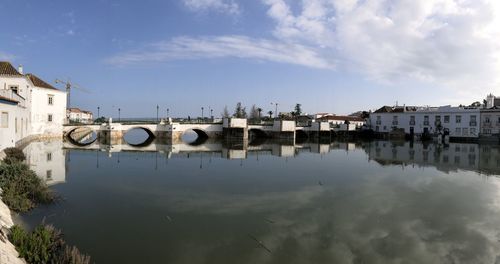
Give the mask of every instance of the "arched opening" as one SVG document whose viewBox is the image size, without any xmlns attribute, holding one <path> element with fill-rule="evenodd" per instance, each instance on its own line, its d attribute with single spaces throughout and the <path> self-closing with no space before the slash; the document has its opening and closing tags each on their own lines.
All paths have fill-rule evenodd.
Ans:
<svg viewBox="0 0 500 264">
<path fill-rule="evenodd" d="M 200 129 L 198 129 L 194 128 L 196 129 L 191 129 L 184 132 L 182 136 L 182 141 L 190 145 L 194 146 L 203 144 L 207 141 L 209 137 L 207 133 Z"/>
<path fill-rule="evenodd" d="M 268 140 L 269 136 L 266 132 L 260 129 L 249 129 L 248 131 L 249 145 L 256 146 L 264 144 L 267 140 Z"/>
<path fill-rule="evenodd" d="M 93 144 L 97 139 L 97 132 L 88 127 L 77 127 L 66 133 L 65 139 L 66 139 L 72 144 L 76 146 L 87 146 Z"/>
<path fill-rule="evenodd" d="M 296 136 L 295 134 L 296 142 L 297 143 L 303 143 L 307 141 L 308 139 L 308 134 L 303 130 L 296 130 Z"/>
<path fill-rule="evenodd" d="M 150 145 L 154 140 L 155 136 L 152 131 L 146 128 L 140 127 L 137 127 L 127 130 L 123 136 L 124 141 L 129 145 L 131 146 L 138 147 L 142 147 Z"/>
</svg>

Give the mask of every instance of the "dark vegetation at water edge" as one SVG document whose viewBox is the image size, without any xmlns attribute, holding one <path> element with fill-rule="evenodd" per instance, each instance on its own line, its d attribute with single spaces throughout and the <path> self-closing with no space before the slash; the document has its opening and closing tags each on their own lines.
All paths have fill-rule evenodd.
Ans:
<svg viewBox="0 0 500 264">
<path fill-rule="evenodd" d="M 31 232 L 26 232 L 22 227 L 15 225 L 10 229 L 9 239 L 15 246 L 21 257 L 25 259 L 27 263 L 34 264 L 43 264 L 47 263 L 56 264 L 90 264 L 90 257 L 80 253 L 77 248 L 66 245 L 61 232 L 49 225 L 39 225 Z"/>
<path fill-rule="evenodd" d="M 28 165 L 24 163 L 25 157 L 22 151 L 16 148 L 9 148 L 5 150 L 6 156 L 0 164 L 0 187 L 2 190 L 1 196 L 4 203 L 12 210 L 18 212 L 26 212 L 33 208 L 38 204 L 47 204 L 53 202 L 55 199 L 55 195 L 47 186 L 44 181 L 37 177 L 34 171 L 31 170 Z"/>
<path fill-rule="evenodd" d="M 28 165 L 24 162 L 26 158 L 24 154 L 20 149 L 14 148 L 8 148 L 4 150 L 6 156 L 0 163 L 0 187 L 2 191 L 0 194 L 2 201 L 12 210 L 18 212 L 25 212 L 30 210 L 39 204 L 46 204 L 54 202 L 56 196 L 48 187 L 44 181 L 37 177 L 36 173 L 30 169 Z M 66 245 L 61 232 L 49 225 L 39 225 L 31 232 L 25 231 L 22 227 L 15 225 L 10 230 L 8 237 L 11 242 L 16 248 L 20 256 L 25 259 L 28 264 L 43 264 L 47 263 L 56 264 L 86 264 L 90 263 L 90 257 L 81 253 L 77 248 Z"/>
</svg>

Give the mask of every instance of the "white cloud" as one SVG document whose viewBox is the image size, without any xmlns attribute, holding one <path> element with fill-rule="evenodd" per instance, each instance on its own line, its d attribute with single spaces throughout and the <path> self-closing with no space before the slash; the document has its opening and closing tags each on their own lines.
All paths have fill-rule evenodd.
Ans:
<svg viewBox="0 0 500 264">
<path fill-rule="evenodd" d="M 160 61 L 167 61 L 187 59 L 204 59 L 229 57 L 251 59 L 293 64 L 302 65 L 309 67 L 316 68 L 329 69 L 334 67 L 332 62 L 324 58 L 315 50 L 299 44 L 281 42 L 262 39 L 255 39 L 243 36 L 232 36 L 204 37 L 178 37 L 168 41 L 156 43 L 138 51 L 133 51 L 118 55 L 107 60 L 108 63 L 115 65 L 122 65 L 141 62 Z"/>
<path fill-rule="evenodd" d="M 500 69 L 500 5 L 497 1 L 483 0 L 470 1 L 454 0 L 428 0 L 424 1 L 402 0 L 397 1 L 381 0 L 303 0 L 300 11 L 296 14 L 291 13 L 291 7 L 283 0 L 262 0 L 269 8 L 268 15 L 276 21 L 275 36 L 283 41 L 299 43 L 307 43 L 320 47 L 326 47 L 328 52 L 336 54 L 339 66 L 362 72 L 370 78 L 383 82 L 390 82 L 414 80 L 430 82 L 459 89 L 463 95 L 489 91 L 500 85 L 499 73 Z"/>
<path fill-rule="evenodd" d="M 190 9 L 194 11 L 207 11 L 212 10 L 233 15 L 240 13 L 240 8 L 238 4 L 233 0 L 183 0 L 184 5 Z"/>
<path fill-rule="evenodd" d="M 283 0 L 260 0 L 268 8 L 267 14 L 274 22 L 272 30 L 274 37 L 266 39 L 230 35 L 205 37 L 181 37 L 145 47 L 141 50 L 118 55 L 107 61 L 118 64 L 148 61 L 233 57 L 263 60 L 300 65 L 316 68 L 341 69 L 359 73 L 377 82 L 401 85 L 417 81 L 450 88 L 461 98 L 476 96 L 478 92 L 487 93 L 500 86 L 500 11 L 500 2 L 491 0 L 429 0 L 423 1 L 403 0 L 304 0 L 297 2 Z M 183 0 L 185 5 L 194 10 L 217 10 L 232 13 L 240 12 L 237 2 L 226 0 Z"/>
</svg>

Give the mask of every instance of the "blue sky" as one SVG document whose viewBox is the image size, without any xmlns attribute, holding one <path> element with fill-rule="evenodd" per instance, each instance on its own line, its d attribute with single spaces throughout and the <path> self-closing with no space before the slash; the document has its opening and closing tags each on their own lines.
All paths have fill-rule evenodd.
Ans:
<svg viewBox="0 0 500 264">
<path fill-rule="evenodd" d="M 168 106 L 172 115 L 201 115 L 201 107 L 214 108 L 214 115 L 219 115 L 226 104 L 231 111 L 239 100 L 249 108 L 253 104 L 272 111 L 271 102 L 279 102 L 279 111 L 291 111 L 295 103 L 301 103 L 305 112 L 331 112 L 343 114 L 397 103 L 411 105 L 438 105 L 468 103 L 483 99 L 488 92 L 500 94 L 499 87 L 500 4 L 487 0 L 466 1 L 450 0 L 411 1 L 407 0 L 252 0 L 169 0 L 120 1 L 116 0 L 60 1 L 34 1 L 0 0 L 0 10 L 7 14 L 9 23 L 0 33 L 0 59 L 23 65 L 26 72 L 33 72 L 51 83 L 56 78 L 69 78 L 92 93 L 74 91 L 71 105 L 94 111 L 100 106 L 102 114 L 114 116 L 120 106 L 123 115 L 132 117 L 155 116 L 157 103 L 164 115 Z"/>
</svg>

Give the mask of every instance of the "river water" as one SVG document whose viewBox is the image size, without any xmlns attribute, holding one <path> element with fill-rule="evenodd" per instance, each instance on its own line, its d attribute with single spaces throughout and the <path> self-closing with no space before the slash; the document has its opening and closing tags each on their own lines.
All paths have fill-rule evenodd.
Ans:
<svg viewBox="0 0 500 264">
<path fill-rule="evenodd" d="M 384 141 L 283 144 L 269 142 L 228 146 L 222 142 L 209 142 L 197 145 L 182 143 L 171 145 L 152 144 L 146 147 L 135 148 L 125 144 L 117 146 L 90 146 L 85 150 L 57 141 L 31 143 L 24 150 L 32 167 L 63 199 L 56 204 L 40 207 L 20 217 L 23 223 L 31 227 L 43 221 L 63 230 L 67 241 L 90 255 L 95 263 L 249 263 L 499 263 L 500 254 L 500 155 L 498 146 L 453 143 L 444 145 Z"/>
</svg>

